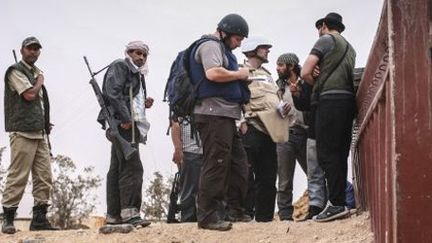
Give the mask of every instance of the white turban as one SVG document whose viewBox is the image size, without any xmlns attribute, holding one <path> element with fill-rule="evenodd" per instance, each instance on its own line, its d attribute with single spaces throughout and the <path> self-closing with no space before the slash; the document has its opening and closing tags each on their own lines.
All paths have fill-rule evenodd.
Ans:
<svg viewBox="0 0 432 243">
<path fill-rule="evenodd" d="M 140 50 L 148 54 L 149 52 L 149 47 L 143 41 L 139 41 L 133 41 L 129 42 L 126 46 L 125 54 L 126 58 L 128 58 L 132 63 L 132 60 L 129 55 L 128 52 L 131 50 Z M 137 70 L 141 71 L 139 72 L 146 76 L 148 74 L 149 70 L 148 66 L 148 62 L 146 61 L 144 65 Z"/>
<path fill-rule="evenodd" d="M 141 50 L 147 53 L 149 52 L 149 47 L 144 42 L 140 41 L 130 41 L 126 46 L 126 51 L 135 50 Z"/>
</svg>

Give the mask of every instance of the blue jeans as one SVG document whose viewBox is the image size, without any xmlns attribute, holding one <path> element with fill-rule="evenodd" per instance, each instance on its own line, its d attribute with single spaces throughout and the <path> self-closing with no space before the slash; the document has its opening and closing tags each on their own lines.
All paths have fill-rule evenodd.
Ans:
<svg viewBox="0 0 432 243">
<path fill-rule="evenodd" d="M 293 198 L 293 181 L 296 161 L 298 161 L 303 171 L 307 174 L 306 153 L 306 145 L 307 133 L 306 129 L 298 127 L 290 128 L 289 141 L 284 143 L 277 144 L 278 170 L 279 179 L 277 195 L 277 202 L 280 216 L 291 216 L 293 212 L 293 208 L 292 204 Z"/>
<path fill-rule="evenodd" d="M 325 176 L 324 172 L 320 166 L 318 162 L 316 148 L 316 139 L 307 138 L 307 173 L 308 177 L 307 181 L 308 183 L 308 187 L 309 205 L 316 206 L 323 209 L 327 201 L 326 196 L 326 187 Z"/>
<path fill-rule="evenodd" d="M 180 170 L 180 183 L 181 187 L 180 194 L 181 216 L 181 222 L 197 222 L 196 213 L 196 198 L 198 191 L 198 186 L 200 173 L 203 157 L 203 155 L 194 153 L 184 152 L 183 163 Z"/>
</svg>

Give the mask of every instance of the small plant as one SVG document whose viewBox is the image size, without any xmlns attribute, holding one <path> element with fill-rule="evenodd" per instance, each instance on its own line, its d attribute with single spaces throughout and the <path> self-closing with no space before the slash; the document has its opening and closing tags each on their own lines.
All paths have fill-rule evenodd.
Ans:
<svg viewBox="0 0 432 243">
<path fill-rule="evenodd" d="M 160 221 L 166 218 L 169 201 L 170 187 L 169 179 L 166 182 L 160 172 L 154 172 L 154 179 L 150 183 L 149 187 L 146 190 L 146 194 L 143 200 L 142 206 L 142 210 L 144 213 L 147 219 Z"/>
<path fill-rule="evenodd" d="M 75 165 L 71 158 L 62 155 L 58 155 L 53 160 L 53 180 L 52 203 L 50 213 L 50 219 L 54 224 L 62 229 L 79 228 L 81 224 L 82 219 L 87 218 L 91 212 L 95 209 L 96 197 L 94 191 L 96 189 L 101 185 L 102 178 L 100 176 L 94 175 L 94 167 L 88 167 L 84 168 L 83 172 L 77 174 Z"/>
</svg>

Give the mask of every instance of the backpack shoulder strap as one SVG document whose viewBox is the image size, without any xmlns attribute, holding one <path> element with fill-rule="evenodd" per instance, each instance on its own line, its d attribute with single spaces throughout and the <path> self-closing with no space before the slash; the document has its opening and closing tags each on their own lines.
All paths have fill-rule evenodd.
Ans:
<svg viewBox="0 0 432 243">
<path fill-rule="evenodd" d="M 225 54 L 225 48 L 226 48 L 222 41 L 216 38 L 208 36 L 204 36 L 199 39 L 193 42 L 187 49 L 190 52 L 188 56 L 194 52 L 199 46 L 205 42 L 210 41 L 214 41 L 220 44 L 222 53 L 222 56 L 226 55 Z"/>
<path fill-rule="evenodd" d="M 214 41 L 220 44 L 221 48 L 221 53 L 224 58 L 225 54 L 225 48 L 226 48 L 222 41 L 216 38 L 213 38 L 209 36 L 204 36 L 199 39 L 193 42 L 186 50 L 185 54 L 186 60 L 189 60 L 186 62 L 187 66 L 187 69 L 190 70 L 190 66 L 189 59 L 190 59 L 191 55 L 195 55 L 195 53 L 198 47 L 205 42 L 210 41 Z M 196 84 L 194 91 L 196 91 L 204 79 L 200 79 Z"/>
</svg>

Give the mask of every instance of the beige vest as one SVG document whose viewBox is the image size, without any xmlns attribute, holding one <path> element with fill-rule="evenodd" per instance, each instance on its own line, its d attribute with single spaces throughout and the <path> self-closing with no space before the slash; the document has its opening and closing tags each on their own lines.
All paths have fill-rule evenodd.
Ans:
<svg viewBox="0 0 432 243">
<path fill-rule="evenodd" d="M 288 141 L 288 131 L 290 120 L 288 117 L 282 118 L 277 110 L 278 105 L 280 101 L 277 93 L 278 89 L 276 85 L 272 83 L 264 81 L 253 81 L 249 84 L 249 88 L 251 92 L 251 97 L 249 103 L 245 107 L 245 119 L 252 119 L 259 118 L 263 125 L 265 130 L 264 132 L 268 133 L 274 142 L 279 143 Z M 256 128 L 260 130 L 262 129 Z"/>
</svg>

